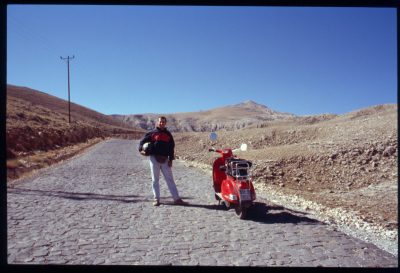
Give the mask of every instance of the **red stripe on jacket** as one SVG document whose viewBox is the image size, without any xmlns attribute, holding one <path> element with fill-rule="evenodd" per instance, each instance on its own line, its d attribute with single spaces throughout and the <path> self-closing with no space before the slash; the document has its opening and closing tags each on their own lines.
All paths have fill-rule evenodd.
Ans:
<svg viewBox="0 0 400 273">
<path fill-rule="evenodd" d="M 158 132 L 153 134 L 152 135 L 152 140 L 153 142 L 158 141 L 169 142 L 171 138 L 169 135 L 163 132 Z"/>
</svg>

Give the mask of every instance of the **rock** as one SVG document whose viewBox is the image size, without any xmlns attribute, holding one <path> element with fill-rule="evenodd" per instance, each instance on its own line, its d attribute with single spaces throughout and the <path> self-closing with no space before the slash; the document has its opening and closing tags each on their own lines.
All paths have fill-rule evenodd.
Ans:
<svg viewBox="0 0 400 273">
<path fill-rule="evenodd" d="M 373 156 L 377 154 L 378 152 L 375 148 L 371 148 L 369 149 L 368 149 L 366 153 L 367 153 L 368 156 Z"/>
<path fill-rule="evenodd" d="M 396 152 L 396 148 L 395 148 L 392 146 L 388 146 L 383 152 L 383 156 L 388 157 L 392 155 Z"/>
<path fill-rule="evenodd" d="M 350 154 L 353 156 L 357 156 L 361 154 L 361 151 L 359 149 L 356 149 L 352 150 Z"/>
<path fill-rule="evenodd" d="M 361 161 L 361 164 L 364 165 L 368 163 L 370 161 L 366 159 L 365 159 Z"/>
<path fill-rule="evenodd" d="M 379 143 L 376 148 L 377 151 L 381 153 L 385 150 L 385 146 L 381 143 Z"/>
</svg>

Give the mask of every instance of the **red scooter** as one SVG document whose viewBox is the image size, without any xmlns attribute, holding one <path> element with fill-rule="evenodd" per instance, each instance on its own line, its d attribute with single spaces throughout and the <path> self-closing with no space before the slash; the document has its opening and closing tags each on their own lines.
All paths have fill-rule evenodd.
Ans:
<svg viewBox="0 0 400 273">
<path fill-rule="evenodd" d="M 254 204 L 253 202 L 256 198 L 256 194 L 252 182 L 251 168 L 252 164 L 250 161 L 238 158 L 232 153 L 240 149 L 220 149 L 210 148 L 209 151 L 220 153 L 220 157 L 216 158 L 213 164 L 213 185 L 215 192 L 215 198 L 227 209 L 233 206 L 237 215 L 242 219 L 246 218 L 248 209 Z M 212 141 L 215 141 L 217 137 L 216 133 L 212 133 L 210 137 Z M 242 143 L 240 150 L 244 151 L 247 150 L 247 145 Z"/>
</svg>

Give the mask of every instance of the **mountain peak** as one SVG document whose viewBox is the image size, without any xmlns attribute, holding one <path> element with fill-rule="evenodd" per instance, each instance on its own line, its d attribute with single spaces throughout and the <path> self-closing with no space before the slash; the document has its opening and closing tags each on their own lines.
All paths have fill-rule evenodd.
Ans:
<svg viewBox="0 0 400 273">
<path fill-rule="evenodd" d="M 237 106 L 254 107 L 258 107 L 267 108 L 266 106 L 258 103 L 252 100 L 246 100 L 242 102 L 235 105 L 233 106 Z"/>
</svg>

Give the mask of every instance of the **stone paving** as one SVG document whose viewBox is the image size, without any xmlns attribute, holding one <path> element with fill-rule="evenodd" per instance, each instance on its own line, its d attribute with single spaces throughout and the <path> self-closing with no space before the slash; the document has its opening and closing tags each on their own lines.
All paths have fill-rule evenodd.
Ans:
<svg viewBox="0 0 400 273">
<path fill-rule="evenodd" d="M 237 266 L 324 267 L 398 267 L 397 257 L 370 244 L 349 236 L 302 213 L 278 206 L 258 196 L 255 209 L 248 220 L 240 220 L 233 210 L 224 210 L 215 200 L 210 177 L 197 169 L 186 166 L 181 162 L 174 162 L 173 171 L 180 196 L 190 204 L 186 206 L 175 206 L 162 177 L 160 181 L 162 206 L 152 207 L 151 181 L 148 159 L 137 152 L 137 141 L 112 139 L 98 144 L 82 155 L 42 171 L 37 174 L 14 183 L 7 188 L 7 248 L 9 264 L 47 264 L 130 265 Z"/>
</svg>

